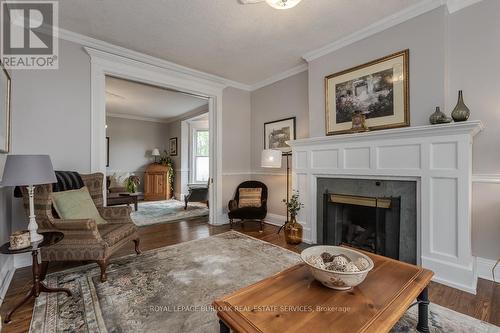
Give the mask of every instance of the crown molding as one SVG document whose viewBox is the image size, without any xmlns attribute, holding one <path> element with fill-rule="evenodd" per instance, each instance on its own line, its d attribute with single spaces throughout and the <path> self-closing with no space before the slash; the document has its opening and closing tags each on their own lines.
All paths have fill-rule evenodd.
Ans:
<svg viewBox="0 0 500 333">
<path fill-rule="evenodd" d="M 151 122 L 162 123 L 166 124 L 170 121 L 157 118 L 148 117 L 132 115 L 128 114 L 124 114 L 112 112 L 106 112 L 106 117 L 118 118 L 132 120 L 144 121 Z"/>
<path fill-rule="evenodd" d="M 302 64 L 285 71 L 280 73 L 261 81 L 251 85 L 251 91 L 254 91 L 261 88 L 272 84 L 292 76 L 308 70 L 308 64 L 306 63 L 307 64 Z"/>
<path fill-rule="evenodd" d="M 181 73 L 191 75 L 201 79 L 207 80 L 220 85 L 227 87 L 229 86 L 243 90 L 250 91 L 250 85 L 245 84 L 201 71 L 197 70 L 149 55 L 100 40 L 64 29 L 59 28 L 59 38 L 68 41 L 72 42 L 101 51 L 117 55 L 134 60 L 142 62 Z"/>
<path fill-rule="evenodd" d="M 339 39 L 318 49 L 306 53 L 301 57 L 308 62 L 310 62 L 316 59 L 332 52 L 376 34 L 387 29 L 409 20 L 420 15 L 430 11 L 443 5 L 443 0 L 424 0 L 399 12 L 386 17 L 370 25 L 347 36 Z"/>
<path fill-rule="evenodd" d="M 467 7 L 480 2 L 481 0 L 447 0 L 446 3 L 449 13 L 451 14 L 456 12 Z"/>
</svg>

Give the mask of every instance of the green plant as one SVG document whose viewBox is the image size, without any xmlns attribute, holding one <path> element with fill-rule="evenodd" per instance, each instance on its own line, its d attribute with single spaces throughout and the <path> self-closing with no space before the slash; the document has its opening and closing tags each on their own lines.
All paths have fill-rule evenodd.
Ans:
<svg viewBox="0 0 500 333">
<path fill-rule="evenodd" d="M 167 177 L 167 181 L 169 182 L 171 191 L 173 192 L 174 190 L 175 171 L 174 167 L 174 163 L 173 159 L 169 156 L 167 151 L 165 150 L 163 154 L 160 156 L 159 163 L 165 166 L 167 166 L 168 170 Z"/>
<path fill-rule="evenodd" d="M 291 216 L 296 216 L 298 212 L 304 206 L 299 200 L 299 192 L 294 190 L 294 192 L 291 197 L 288 203 L 286 199 L 281 200 L 284 202 L 287 209 Z"/>
<path fill-rule="evenodd" d="M 138 176 L 132 175 L 131 176 L 127 178 L 125 185 L 126 185 L 127 192 L 131 193 L 135 193 L 137 190 L 137 188 L 140 183 L 140 179 Z"/>
</svg>

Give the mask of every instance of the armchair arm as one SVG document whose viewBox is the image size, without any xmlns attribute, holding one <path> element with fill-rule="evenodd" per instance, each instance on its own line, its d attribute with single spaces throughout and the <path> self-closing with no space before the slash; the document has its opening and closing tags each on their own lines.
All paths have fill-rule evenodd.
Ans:
<svg viewBox="0 0 500 333">
<path fill-rule="evenodd" d="M 233 211 L 237 209 L 238 207 L 238 202 L 235 200 L 230 200 L 228 204 L 228 207 L 229 211 Z"/>
<path fill-rule="evenodd" d="M 107 206 L 109 207 L 98 207 L 98 210 L 103 219 L 104 219 L 110 223 L 124 223 L 128 222 L 132 223 L 131 219 L 130 214 L 132 210 L 130 206 L 111 206 L 113 207 Z"/>
<path fill-rule="evenodd" d="M 85 242 L 100 243 L 104 243 L 102 239 L 98 230 L 97 225 L 95 221 L 91 219 L 56 219 L 52 221 L 53 226 L 59 231 L 63 232 L 65 237 L 62 241 L 66 243 L 71 242 L 71 243 L 78 242 L 78 243 Z"/>
<path fill-rule="evenodd" d="M 261 203 L 261 207 L 262 209 L 267 211 L 267 199 L 262 199 Z"/>
</svg>

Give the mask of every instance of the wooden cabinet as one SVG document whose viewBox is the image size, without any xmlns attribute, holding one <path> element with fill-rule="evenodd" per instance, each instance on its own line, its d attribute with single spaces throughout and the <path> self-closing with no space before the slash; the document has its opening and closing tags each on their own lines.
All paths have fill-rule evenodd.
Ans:
<svg viewBox="0 0 500 333">
<path fill-rule="evenodd" d="M 160 164 L 155 163 L 150 165 L 146 169 L 144 179 L 144 199 L 148 201 L 168 200 L 171 196 L 171 192 L 170 185 L 168 181 L 168 168 Z"/>
</svg>

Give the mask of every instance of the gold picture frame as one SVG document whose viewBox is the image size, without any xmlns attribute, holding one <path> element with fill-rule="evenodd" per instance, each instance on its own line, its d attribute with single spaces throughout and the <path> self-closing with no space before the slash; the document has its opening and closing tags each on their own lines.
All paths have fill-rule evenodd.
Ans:
<svg viewBox="0 0 500 333">
<path fill-rule="evenodd" d="M 11 80 L 10 76 L 1 62 L 0 63 L 0 70 L 1 74 L 0 85 L 0 147 L 0 153 L 9 153 L 10 149 L 11 127 Z"/>
<path fill-rule="evenodd" d="M 409 99 L 409 50 L 407 49 L 390 55 L 325 77 L 325 109 L 326 135 L 352 133 L 352 115 L 356 112 L 361 112 L 365 115 L 367 129 L 376 130 L 410 126 Z"/>
</svg>

